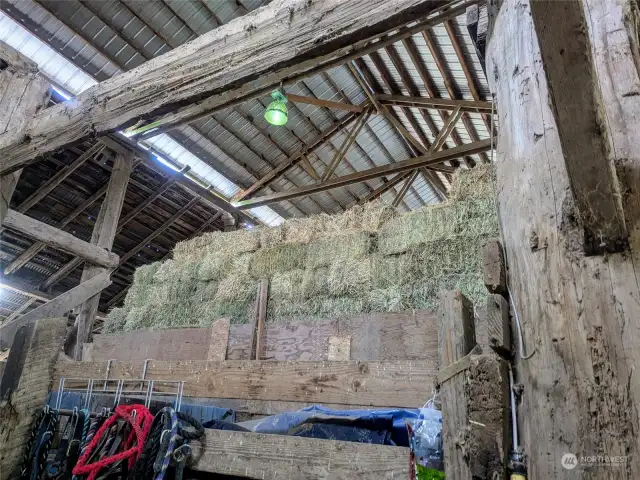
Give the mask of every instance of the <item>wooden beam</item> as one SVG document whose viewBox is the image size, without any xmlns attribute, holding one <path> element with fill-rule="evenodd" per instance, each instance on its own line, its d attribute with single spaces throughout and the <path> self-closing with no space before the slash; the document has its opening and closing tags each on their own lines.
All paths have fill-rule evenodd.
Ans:
<svg viewBox="0 0 640 480">
<path fill-rule="evenodd" d="M 470 71 L 465 55 L 458 40 L 454 25 L 450 19 L 443 22 L 448 35 L 467 81 L 470 92 L 475 101 L 480 101 L 480 96 L 476 87 L 476 83 L 474 75 Z M 491 123 L 492 121 L 490 113 L 482 115 L 487 131 L 492 132 Z"/>
<path fill-rule="evenodd" d="M 509 305 L 503 296 L 496 294 L 488 294 L 486 301 L 486 312 L 488 336 L 488 343 L 491 348 L 498 353 L 506 357 L 511 357 L 511 336 L 509 318 Z"/>
<path fill-rule="evenodd" d="M 460 95 L 454 83 L 447 64 L 441 51 L 430 30 L 426 28 L 422 33 L 424 39 L 427 45 L 439 71 L 443 79 L 450 98 L 456 98 Z M 472 141 L 477 141 L 479 138 L 475 129 L 467 113 L 462 116 L 463 124 L 469 136 Z M 455 130 L 452 138 L 456 145 L 462 143 L 460 138 Z M 480 156 L 484 163 L 489 163 L 488 157 L 484 153 Z M 446 113 L 440 112 L 443 117 L 443 121 L 446 117 Z"/>
<path fill-rule="evenodd" d="M 343 176 L 318 184 L 303 187 L 289 191 L 277 193 L 242 201 L 236 203 L 236 207 L 242 209 L 251 208 L 307 195 L 364 181 L 431 165 L 457 158 L 463 155 L 469 155 L 487 151 L 491 148 L 491 139 L 481 141 L 413 158 L 392 164 L 385 165 Z"/>
<path fill-rule="evenodd" d="M 19 205 L 16 210 L 21 213 L 26 213 L 32 207 L 45 197 L 88 160 L 97 157 L 106 147 L 100 143 L 96 143 L 83 153 L 73 162 L 58 172 L 49 180 Z"/>
<path fill-rule="evenodd" d="M 9 323 L 10 322 L 17 318 L 27 309 L 34 303 L 38 301 L 37 300 L 36 298 L 29 297 L 18 309 L 14 310 L 12 314 L 3 321 Z"/>
<path fill-rule="evenodd" d="M 469 415 L 465 390 L 465 371 L 461 371 L 440 384 L 440 396 L 443 407 L 442 435 L 443 440 L 445 471 L 446 477 L 458 480 L 472 480 L 472 473 L 465 458 L 465 451 L 459 440 L 465 437 L 463 431 L 468 425 Z M 440 294 L 438 309 L 438 339 L 440 351 L 440 360 L 441 370 L 460 360 L 465 356 L 470 353 L 476 344 L 474 325 L 473 305 L 460 291 L 447 291 Z"/>
<path fill-rule="evenodd" d="M 328 403 L 347 405 L 360 405 L 417 408 L 422 407 L 431 390 L 436 368 L 434 362 L 405 360 L 379 362 L 369 361 L 315 362 L 296 361 L 228 360 L 224 362 L 195 361 L 191 362 L 172 362 L 152 361 L 148 362 L 145 378 L 156 380 L 180 380 L 185 382 L 183 395 L 196 397 L 250 399 Z M 76 362 L 60 361 L 57 366 L 54 378 L 105 378 L 106 362 Z M 139 379 L 142 368 L 141 362 L 114 362 L 109 373 L 112 378 Z"/>
<path fill-rule="evenodd" d="M 382 104 L 389 105 L 438 110 L 451 111 L 456 108 L 460 108 L 462 112 L 481 113 L 491 112 L 492 106 L 491 102 L 450 99 L 413 96 L 408 96 L 388 94 L 376 94 L 376 97 Z"/>
<path fill-rule="evenodd" d="M 61 316 L 111 285 L 111 281 L 108 274 L 105 273 L 84 282 L 24 315 L 10 322 L 6 322 L 0 325 L 0 347 L 5 348 L 10 345 L 16 332 L 19 327 L 28 323 L 41 319 Z"/>
<path fill-rule="evenodd" d="M 312 141 L 306 145 L 304 149 L 293 154 L 286 160 L 278 165 L 270 172 L 257 181 L 247 189 L 243 191 L 234 198 L 234 201 L 242 200 L 248 197 L 260 189 L 265 187 L 274 180 L 281 174 L 301 159 L 302 155 L 306 155 L 317 148 L 343 128 L 344 128 L 357 118 L 356 114 L 349 114 L 339 122 L 333 125 L 328 129 L 320 134 Z"/>
<path fill-rule="evenodd" d="M 565 30 L 566 34 L 560 38 L 554 27 L 561 28 L 567 25 L 587 25 L 583 2 L 578 0 L 560 2 L 531 2 L 531 12 L 535 30 L 540 46 L 540 52 L 548 82 L 553 109 L 575 203 L 576 221 L 580 222 L 584 231 L 584 250 L 587 255 L 624 251 L 628 246 L 628 234 L 620 200 L 622 195 L 608 154 L 610 147 L 600 116 L 603 100 L 595 87 L 596 81 L 595 69 L 591 56 L 592 47 L 586 30 Z M 564 46 L 560 49 L 559 42 Z"/>
<path fill-rule="evenodd" d="M 125 154 L 129 151 L 133 151 L 136 156 L 149 168 L 169 178 L 177 178 L 176 182 L 185 191 L 191 195 L 197 195 L 201 197 L 203 202 L 210 205 L 217 210 L 222 210 L 237 215 L 247 221 L 260 223 L 260 222 L 244 212 L 239 211 L 226 200 L 214 193 L 210 190 L 193 181 L 187 176 L 189 172 L 182 173 L 161 163 L 154 159 L 151 153 L 130 140 L 120 136 L 108 135 L 99 139 L 102 142 L 114 151 L 118 153 Z"/>
<path fill-rule="evenodd" d="M 489 292 L 499 294 L 507 294 L 506 268 L 502 245 L 498 239 L 490 239 L 485 242 L 482 247 L 484 284 Z"/>
<path fill-rule="evenodd" d="M 346 136 L 343 143 L 333 158 L 323 175 L 322 180 L 325 181 L 331 177 L 351 146 L 352 146 L 371 114 L 371 110 L 367 109 L 363 114 L 361 114 L 351 131 Z"/>
<path fill-rule="evenodd" d="M 21 254 L 10 263 L 4 270 L 4 274 L 8 275 L 16 271 L 21 268 L 34 258 L 34 257 L 47 246 L 44 242 L 35 242 Z M 99 190 L 86 200 L 83 202 L 74 210 L 53 226 L 61 229 L 66 226 L 105 194 L 107 190 L 107 185 L 103 185 Z"/>
<path fill-rule="evenodd" d="M 356 59 L 415 34 L 430 26 L 437 25 L 448 19 L 456 17 L 465 12 L 467 7 L 476 4 L 478 0 L 467 0 L 454 5 L 448 3 L 432 2 L 433 11 L 410 27 L 391 35 L 387 35 L 375 41 L 364 41 L 344 47 L 340 53 L 335 52 L 333 60 L 324 63 L 316 61 L 308 70 L 301 71 L 301 63 L 288 77 L 271 82 L 268 77 L 261 78 L 261 82 L 236 90 L 235 96 L 225 104 L 221 105 L 217 97 L 212 97 L 165 116 L 155 124 L 157 129 L 151 135 L 168 132 L 180 125 L 205 118 L 213 113 L 235 105 L 242 104 L 248 100 L 262 96 L 266 96 L 275 89 L 283 85 L 293 85 L 304 78 L 313 76 Z M 269 82 L 269 86 L 259 89 L 260 86 Z M 257 88 L 246 94 L 248 88 Z"/>
<path fill-rule="evenodd" d="M 265 346 L 264 337 L 268 303 L 269 281 L 268 279 L 263 279 L 259 282 L 256 296 L 254 313 L 253 330 L 251 345 L 251 359 L 260 360 L 264 356 Z"/>
<path fill-rule="evenodd" d="M 41 290 L 46 290 L 50 288 L 61 280 L 67 276 L 83 263 L 84 259 L 77 257 L 71 260 L 63 266 L 52 275 L 45 280 L 39 287 Z"/>
<path fill-rule="evenodd" d="M 405 172 L 396 175 L 388 181 L 384 183 L 379 187 L 368 195 L 362 199 L 361 199 L 359 203 L 362 204 L 378 198 L 383 194 L 401 182 L 413 173 L 409 172 Z"/>
<path fill-rule="evenodd" d="M 409 478 L 409 449 L 404 447 L 376 445 L 333 440 L 329 441 L 310 438 L 215 430 L 206 430 L 204 446 L 194 444 L 194 456 L 197 460 L 192 468 L 197 471 L 266 480 L 277 480 L 287 478 L 324 479 L 328 478 L 360 480 L 373 479 Z"/>
<path fill-rule="evenodd" d="M 400 191 L 397 193 L 392 203 L 392 207 L 397 207 L 401 202 L 409 189 L 417 177 L 421 170 L 416 169 L 409 175 Z"/>
<path fill-rule="evenodd" d="M 326 108 L 349 111 L 355 113 L 362 113 L 365 109 L 360 106 L 346 103 L 333 101 L 311 97 L 291 94 L 287 93 L 286 96 L 289 101 L 297 103 L 310 104 Z"/>
<path fill-rule="evenodd" d="M 200 197 L 195 197 L 185 205 L 177 212 L 164 222 L 160 227 L 150 234 L 141 242 L 122 256 L 119 263 L 118 268 L 120 267 L 128 260 L 150 242 L 165 231 L 181 216 L 200 200 Z"/>
<path fill-rule="evenodd" d="M 133 166 L 133 152 L 129 151 L 124 155 L 118 154 L 115 160 L 105 198 L 102 205 L 92 233 L 91 243 L 100 248 L 111 250 L 118 228 L 119 220 Z M 94 296 L 84 301 L 80 307 L 80 312 L 76 319 L 76 341 L 74 353 L 74 357 L 77 361 L 82 359 L 82 345 L 89 341 L 99 306 L 100 292 Z M 86 263 L 80 280 L 84 282 L 94 277 L 108 272 L 102 267 Z"/>
<path fill-rule="evenodd" d="M 64 114 L 68 107 L 66 103 L 47 109 L 30 121 L 26 129 L 29 134 L 26 142 L 24 131 L 12 131 L 0 136 L 0 175 L 14 171 L 46 154 L 94 135 L 100 135 L 132 125 L 140 119 L 154 121 L 177 107 L 183 119 L 194 115 L 190 107 L 207 99 L 207 109 L 229 104 L 235 100 L 270 88 L 287 78 L 333 65 L 355 46 L 362 46 L 372 39 L 415 18 L 423 17 L 441 5 L 425 0 L 338 0 L 330 5 L 324 2 L 303 0 L 284 0 L 270 5 L 208 33 L 136 68 L 108 80 L 76 97 L 72 115 Z M 243 62 L 237 62 L 242 54 L 259 50 L 263 55 L 247 55 Z M 246 26 L 250 22 L 253 28 L 247 31 Z M 288 28 L 281 28 L 285 21 Z"/>
<path fill-rule="evenodd" d="M 105 267 L 110 268 L 117 267 L 119 259 L 117 255 L 99 247 L 93 245 L 57 228 L 10 209 L 5 218 L 5 226 L 53 247 L 64 251 Z"/>
</svg>

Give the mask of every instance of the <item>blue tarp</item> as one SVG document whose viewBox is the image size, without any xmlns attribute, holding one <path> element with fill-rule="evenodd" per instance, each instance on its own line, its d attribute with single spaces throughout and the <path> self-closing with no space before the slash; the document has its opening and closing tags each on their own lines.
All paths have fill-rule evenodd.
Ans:
<svg viewBox="0 0 640 480">
<path fill-rule="evenodd" d="M 346 434 L 344 426 L 349 425 L 359 430 L 353 435 L 361 435 L 363 427 L 372 431 L 371 439 L 380 437 L 380 431 L 384 429 L 388 430 L 387 440 L 383 443 L 393 444 L 403 446 L 409 446 L 408 436 L 405 423 L 405 419 L 418 419 L 422 418 L 421 410 L 417 409 L 350 410 L 335 410 L 319 405 L 314 405 L 297 411 L 284 413 L 271 416 L 256 421 L 243 423 L 252 431 L 260 433 L 287 434 L 301 431 L 300 426 L 304 424 L 331 424 L 340 426 L 334 435 L 342 437 Z M 316 427 L 325 434 L 326 428 Z M 371 441 L 366 443 L 379 443 Z"/>
</svg>

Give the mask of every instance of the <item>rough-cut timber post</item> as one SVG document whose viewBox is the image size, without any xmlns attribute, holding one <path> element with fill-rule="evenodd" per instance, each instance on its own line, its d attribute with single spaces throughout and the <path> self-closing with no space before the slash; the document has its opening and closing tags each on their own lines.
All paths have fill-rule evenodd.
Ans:
<svg viewBox="0 0 640 480">
<path fill-rule="evenodd" d="M 632 6 L 630 2 L 603 0 L 544 2 L 549 9 L 572 9 L 571 14 L 562 14 L 563 27 L 554 28 L 555 42 L 539 41 L 534 20 L 540 12 L 532 12 L 528 1 L 505 0 L 494 22 L 487 50 L 487 72 L 497 105 L 499 131 L 496 162 L 498 200 L 509 272 L 509 286 L 523 328 L 525 344 L 536 351 L 529 360 L 518 360 L 516 381 L 524 387 L 519 413 L 521 439 L 528 457 L 529 478 L 573 479 L 577 477 L 635 479 L 640 468 L 638 411 L 640 406 L 640 293 L 637 280 L 640 273 L 640 100 L 637 47 L 629 40 L 637 37 L 626 20 Z M 581 143 L 583 132 L 577 131 L 574 140 L 566 136 L 566 125 L 558 126 L 559 112 L 568 101 L 580 102 L 584 91 L 549 91 L 549 82 L 559 73 L 548 70 L 559 67 L 539 47 L 555 49 L 555 55 L 562 55 L 561 48 L 585 43 L 586 34 L 590 48 L 579 57 L 567 51 L 567 58 L 584 66 L 601 98 L 590 111 L 588 102 L 576 114 L 587 118 L 606 141 L 605 152 L 586 152 L 584 160 L 589 169 L 597 158 L 604 183 L 619 181 L 626 228 L 629 233 L 630 252 L 601 256 L 585 256 L 583 249 L 584 231 L 576 215 L 586 204 L 575 196 L 574 171 L 569 166 L 567 143 Z M 617 467 L 591 467 L 589 472 L 563 469 L 561 458 L 569 452 L 579 456 L 597 455 L 624 458 L 625 465 Z M 602 209 L 612 198 L 602 200 L 598 189 L 585 208 Z M 569 119 L 583 126 L 585 119 Z M 560 68 L 575 68 L 561 63 Z M 583 17 L 576 8 L 584 9 Z"/>
<path fill-rule="evenodd" d="M 36 64 L 0 40 L 0 63 L 7 66 L 0 71 L 0 135 L 11 129 L 23 127 L 34 116 L 38 109 L 43 106 L 48 86 L 47 82 L 38 75 L 38 68 Z M 10 201 L 22 170 L 19 170 L 10 174 L 0 177 L 0 228 L 3 224 L 5 216 L 9 208 Z"/>
<path fill-rule="evenodd" d="M 111 250 L 117 230 L 120 216 L 133 164 L 133 151 L 125 155 L 118 154 L 115 159 L 107 191 L 93 230 L 91 242 L 100 248 Z M 76 345 L 74 356 L 75 360 L 82 360 L 82 347 L 89 339 L 99 306 L 100 293 L 82 303 L 80 313 L 76 319 Z M 108 272 L 106 268 L 86 263 L 82 274 L 81 281 L 86 281 L 94 277 Z"/>
<path fill-rule="evenodd" d="M 464 457 L 468 455 L 460 441 L 464 436 L 464 431 L 469 428 L 467 407 L 465 391 L 465 372 L 461 371 L 445 381 L 440 387 L 440 395 L 443 408 L 443 437 L 446 477 L 458 480 L 471 480 L 471 470 Z M 438 311 L 438 339 L 441 370 L 460 360 L 471 352 L 476 344 L 474 325 L 473 306 L 469 300 L 459 291 L 440 292 Z"/>
<path fill-rule="evenodd" d="M 32 425 L 34 415 L 38 410 L 42 409 L 52 382 L 54 366 L 59 354 L 67 325 L 67 318 L 46 318 L 36 322 L 29 335 L 22 347 L 23 353 L 23 362 L 16 389 L 10 394 L 9 399 L 0 404 L 0 479 L 18 478 L 19 474 L 15 475 L 15 469 L 20 467 L 24 450 Z"/>
<path fill-rule="evenodd" d="M 486 299 L 485 312 L 486 316 L 488 344 L 492 348 L 498 353 L 502 355 L 509 356 L 511 349 L 511 340 L 509 318 L 509 305 L 503 296 L 495 294 L 489 294 Z"/>
<path fill-rule="evenodd" d="M 443 408 L 443 436 L 446 476 L 458 480 L 485 479 L 504 478 L 510 437 L 509 432 L 508 398 L 509 392 L 508 363 L 492 352 L 483 352 L 481 347 L 476 344 L 474 325 L 473 305 L 460 291 L 447 291 L 440 294 L 438 310 L 438 340 L 440 352 L 440 371 L 437 378 L 440 385 L 440 395 Z"/>
<path fill-rule="evenodd" d="M 491 293 L 500 294 L 507 294 L 506 271 L 502 248 L 499 239 L 490 239 L 482 246 L 483 266 L 483 273 L 485 286 Z"/>
<path fill-rule="evenodd" d="M 251 95 L 266 94 L 282 81 L 335 65 L 353 52 L 354 47 L 362 48 L 373 38 L 422 17 L 446 3 L 430 0 L 281 0 L 236 19 L 138 67 L 105 81 L 81 94 L 74 101 L 72 109 L 65 103 L 46 110 L 32 120 L 25 129 L 15 129 L 0 137 L 0 174 L 13 171 L 42 156 L 93 135 L 102 135 L 134 124 L 140 120 L 155 121 L 171 112 L 174 125 Z"/>
</svg>

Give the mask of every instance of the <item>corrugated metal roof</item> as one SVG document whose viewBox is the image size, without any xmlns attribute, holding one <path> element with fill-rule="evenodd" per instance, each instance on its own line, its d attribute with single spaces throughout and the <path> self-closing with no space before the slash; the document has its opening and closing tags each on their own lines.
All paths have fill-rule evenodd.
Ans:
<svg viewBox="0 0 640 480">
<path fill-rule="evenodd" d="M 146 2 L 127 0 L 78 0 L 72 10 L 69 2 L 49 0 L 6 0 L 1 8 L 44 39 L 58 51 L 49 48 L 3 15 L 0 20 L 2 38 L 36 60 L 47 75 L 75 95 L 95 82 L 136 66 L 224 23 L 267 4 L 267 0 L 219 1 L 209 0 L 157 0 Z M 178 165 L 190 165 L 193 173 L 228 198 L 250 185 L 324 130 L 343 117 L 345 113 L 303 104 L 290 104 L 290 119 L 285 129 L 267 125 L 262 116 L 269 97 L 250 101 L 179 129 L 173 137 L 159 136 L 147 142 Z M 375 115 L 369 119 L 335 173 L 342 175 L 410 158 L 412 154 L 406 142 L 386 119 Z M 380 179 L 282 203 L 269 210 L 268 222 L 279 221 L 279 216 L 297 216 L 321 211 L 334 212 L 348 207 L 380 185 Z M 347 67 L 340 66 L 286 88 L 289 93 L 357 104 L 367 101 L 367 96 Z M 421 33 L 410 37 L 416 47 L 421 65 L 415 65 L 401 41 L 390 47 L 398 56 L 413 88 L 422 96 L 429 95 L 418 68 L 426 70 L 439 97 L 448 97 L 447 85 Z M 441 24 L 429 31 L 446 64 L 450 81 L 462 98 L 472 99 L 470 88 L 448 34 Z M 455 38 L 461 46 L 465 61 L 475 77 L 477 89 L 484 99 L 489 95 L 483 71 L 464 25 L 464 16 L 453 21 Z M 392 107 L 405 128 L 416 137 L 433 141 L 434 135 L 417 109 Z M 404 200 L 407 209 L 438 201 L 434 189 L 420 175 Z M 321 176 L 345 138 L 345 133 L 339 133 L 308 158 Z M 313 179 L 299 166 L 274 181 L 266 191 L 281 191 L 313 183 Z M 410 94 L 392 60 L 384 49 L 377 52 L 395 90 L 405 95 Z M 366 55 L 364 63 L 383 91 L 392 93 L 371 58 Z M 479 138 L 489 137 L 485 123 L 479 115 L 469 114 L 470 122 Z M 427 114 L 438 129 L 445 124 L 439 114 L 429 110 Z M 464 144 L 472 139 L 461 123 L 455 129 Z M 449 138 L 446 145 L 454 147 L 453 141 Z M 384 198 L 392 197 L 397 188 Z"/>
</svg>

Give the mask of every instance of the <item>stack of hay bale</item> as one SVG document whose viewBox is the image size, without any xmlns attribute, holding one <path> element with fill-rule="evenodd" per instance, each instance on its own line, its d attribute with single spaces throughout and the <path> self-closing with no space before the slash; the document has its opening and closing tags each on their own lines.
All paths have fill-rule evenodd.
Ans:
<svg viewBox="0 0 640 480">
<path fill-rule="evenodd" d="M 110 311 L 104 329 L 105 333 L 150 328 L 168 328 L 209 325 L 218 318 L 227 318 L 236 323 L 250 322 L 259 279 L 269 278 L 268 321 L 303 319 L 325 319 L 365 312 L 387 312 L 411 309 L 435 309 L 439 290 L 457 288 L 475 302 L 483 301 L 485 291 L 482 276 L 481 244 L 488 238 L 498 236 L 498 227 L 489 166 L 479 166 L 457 173 L 448 202 L 399 215 L 393 208 L 381 203 L 371 203 L 353 208 L 340 215 L 320 215 L 287 221 L 275 228 L 206 233 L 197 238 L 177 244 L 172 259 L 138 268 L 123 307 Z"/>
</svg>

